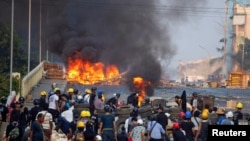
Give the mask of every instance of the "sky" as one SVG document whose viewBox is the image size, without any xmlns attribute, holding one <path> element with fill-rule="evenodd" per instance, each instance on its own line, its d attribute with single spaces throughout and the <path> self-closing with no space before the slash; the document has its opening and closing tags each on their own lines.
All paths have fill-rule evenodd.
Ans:
<svg viewBox="0 0 250 141">
<path fill-rule="evenodd" d="M 224 31 L 223 26 L 225 19 L 225 0 L 208 0 L 207 4 L 204 6 L 204 10 L 198 10 L 197 14 L 193 14 L 187 15 L 191 18 L 188 22 L 177 28 L 172 28 L 173 32 L 174 32 L 173 36 L 173 41 L 177 48 L 177 53 L 173 58 L 168 68 L 174 70 L 177 68 L 179 60 L 186 62 L 209 57 L 218 57 L 222 55 L 216 49 L 217 47 L 221 48 L 223 45 L 223 43 L 220 43 L 219 40 L 224 37 Z"/>
</svg>

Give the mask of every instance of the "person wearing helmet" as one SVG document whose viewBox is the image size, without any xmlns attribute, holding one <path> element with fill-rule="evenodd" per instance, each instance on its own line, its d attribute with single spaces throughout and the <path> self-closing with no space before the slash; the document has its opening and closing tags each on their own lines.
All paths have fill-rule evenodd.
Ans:
<svg viewBox="0 0 250 141">
<path fill-rule="evenodd" d="M 184 119 L 180 124 L 181 129 L 185 131 L 186 136 L 186 140 L 187 139 L 190 141 L 194 141 L 194 136 L 195 132 L 194 128 L 195 126 L 193 122 L 191 122 L 192 113 L 189 111 L 188 110 L 185 114 L 185 118 Z"/>
<path fill-rule="evenodd" d="M 102 99 L 103 97 L 103 93 L 105 93 L 101 90 L 98 90 L 97 94 L 96 98 L 97 97 L 94 101 L 95 110 L 96 109 L 101 110 L 103 109 L 105 104 L 104 103 Z"/>
<path fill-rule="evenodd" d="M 221 107 L 220 106 L 217 110 L 216 115 L 217 113 L 217 118 L 216 123 L 217 125 L 221 125 L 222 121 L 225 119 L 226 119 L 225 113 L 225 109 Z"/>
<path fill-rule="evenodd" d="M 209 120 L 208 122 L 209 114 L 208 112 L 204 112 L 204 110 L 201 114 L 201 119 L 202 119 L 200 123 L 199 122 L 198 130 L 195 136 L 195 140 L 197 141 L 201 140 L 203 141 L 207 141 L 208 135 L 208 125 L 210 125 L 210 124 Z"/>
<path fill-rule="evenodd" d="M 74 93 L 74 89 L 72 88 L 68 88 L 67 93 L 69 97 L 69 100 L 72 100 L 72 97 Z"/>
<path fill-rule="evenodd" d="M 32 124 L 36 119 L 36 115 L 41 111 L 43 110 L 39 107 L 39 99 L 34 99 L 33 101 L 34 107 L 31 108 L 29 112 L 30 118 L 30 123 Z"/>
<path fill-rule="evenodd" d="M 49 102 L 48 100 L 49 107 L 48 112 L 52 114 L 53 118 L 54 123 L 55 122 L 57 117 L 58 117 L 60 112 L 59 103 L 59 96 L 61 93 L 60 89 L 59 88 L 55 88 L 54 91 L 53 96 L 52 94 L 49 98 Z"/>
<path fill-rule="evenodd" d="M 41 91 L 40 93 L 39 106 L 42 110 L 43 108 L 46 103 L 46 98 L 47 92 L 45 91 Z"/>
<path fill-rule="evenodd" d="M 240 101 L 238 104 L 237 102 L 236 109 L 237 109 L 233 114 L 234 116 L 233 117 L 234 125 L 239 125 L 239 120 L 242 120 L 243 118 L 243 112 L 242 114 L 243 105 Z"/>
<path fill-rule="evenodd" d="M 115 93 L 113 97 L 109 99 L 106 103 L 108 105 L 114 110 L 112 111 L 116 111 L 116 110 L 118 106 L 118 101 L 120 97 L 120 93 Z"/>
<path fill-rule="evenodd" d="M 83 96 L 83 103 L 85 104 L 89 104 L 89 102 L 91 91 L 90 89 L 85 89 L 85 94 Z"/>
<path fill-rule="evenodd" d="M 96 124 L 95 122 L 97 118 L 96 116 L 91 116 L 89 121 L 85 124 L 85 128 L 84 135 L 86 141 L 93 141 L 95 137 L 97 134 L 97 129 L 94 128 L 96 128 Z"/>
<path fill-rule="evenodd" d="M 23 107 L 25 100 L 26 99 L 22 96 L 20 96 L 18 100 L 20 102 L 21 106 L 22 107 Z"/>
<path fill-rule="evenodd" d="M 168 119 L 168 118 L 163 111 L 164 110 L 162 106 L 159 106 L 157 109 L 156 121 L 161 124 L 162 128 L 166 131 L 167 131 Z M 170 140 L 167 134 L 165 133 L 166 134 L 162 134 L 162 138 L 167 141 L 171 141 Z"/>
<path fill-rule="evenodd" d="M 78 141 L 85 141 L 84 136 L 85 123 L 81 121 L 80 121 L 78 122 L 77 123 L 77 129 L 75 133 L 74 134 L 72 139 L 75 141 L 75 140 Z"/>
<path fill-rule="evenodd" d="M 186 139 L 186 138 L 183 131 L 180 129 L 180 124 L 178 122 L 174 122 L 173 125 L 173 131 L 172 132 L 174 141 L 185 141 Z"/>
<path fill-rule="evenodd" d="M 100 117 L 100 121 L 99 125 L 98 134 L 101 135 L 101 133 L 104 141 L 108 140 L 110 141 L 114 141 L 117 139 L 115 138 L 117 135 L 117 128 L 116 124 L 115 117 L 114 115 L 110 113 L 110 106 L 106 105 L 104 108 L 104 110 L 105 114 L 104 114 Z"/>
<path fill-rule="evenodd" d="M 233 119 L 233 112 L 232 111 L 228 111 L 226 114 L 226 119 L 223 120 L 221 124 L 222 125 L 234 125 L 234 123 L 232 119 Z"/>
</svg>

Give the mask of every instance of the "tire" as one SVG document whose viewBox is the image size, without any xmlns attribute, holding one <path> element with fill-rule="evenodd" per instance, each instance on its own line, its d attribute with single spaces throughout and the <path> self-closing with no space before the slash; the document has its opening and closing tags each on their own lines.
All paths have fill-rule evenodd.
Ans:
<svg viewBox="0 0 250 141">
<path fill-rule="evenodd" d="M 128 106 L 123 106 L 118 109 L 117 110 L 117 115 L 129 115 L 132 111 L 132 107 Z"/>
<path fill-rule="evenodd" d="M 151 105 L 147 105 L 140 107 L 138 110 L 139 114 L 142 113 L 150 111 L 151 113 Z"/>
<path fill-rule="evenodd" d="M 159 104 L 164 107 L 166 106 L 167 101 L 164 99 L 156 99 L 152 101 L 152 106 L 155 107 L 153 106 L 158 106 Z"/>
</svg>

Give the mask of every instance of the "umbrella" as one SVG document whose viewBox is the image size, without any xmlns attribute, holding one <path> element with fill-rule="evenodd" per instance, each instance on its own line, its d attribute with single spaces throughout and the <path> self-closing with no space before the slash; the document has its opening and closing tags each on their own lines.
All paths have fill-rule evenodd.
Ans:
<svg viewBox="0 0 250 141">
<path fill-rule="evenodd" d="M 181 97 L 182 103 L 181 102 L 181 107 L 184 113 L 185 112 L 187 111 L 186 102 L 186 93 L 185 89 L 182 93 Z"/>
</svg>

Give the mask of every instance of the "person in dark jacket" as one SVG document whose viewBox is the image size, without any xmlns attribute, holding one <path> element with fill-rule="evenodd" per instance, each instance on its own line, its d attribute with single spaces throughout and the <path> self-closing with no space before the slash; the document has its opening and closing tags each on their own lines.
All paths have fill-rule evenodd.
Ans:
<svg viewBox="0 0 250 141">
<path fill-rule="evenodd" d="M 128 141 L 128 137 L 125 130 L 125 129 L 124 125 L 121 129 L 121 132 L 117 134 L 117 141 Z"/>
<path fill-rule="evenodd" d="M 39 106 L 42 110 L 45 105 L 46 107 L 46 98 L 47 92 L 45 91 L 41 91 L 40 93 Z"/>
<path fill-rule="evenodd" d="M 173 123 L 173 132 L 172 130 L 173 136 L 173 141 L 187 141 L 187 140 L 183 132 L 182 130 L 181 132 L 180 126 L 178 122 L 174 122 L 176 123 Z"/>
<path fill-rule="evenodd" d="M 118 104 L 118 100 L 120 97 L 120 93 L 116 93 L 115 92 L 114 97 L 110 98 L 106 103 L 108 105 L 115 111 L 117 108 Z"/>
<path fill-rule="evenodd" d="M 163 107 L 161 106 L 159 106 L 157 110 L 158 113 L 156 117 L 156 121 L 160 124 L 161 124 L 163 129 L 166 131 L 167 131 L 168 119 L 168 118 L 163 111 Z M 167 134 L 164 134 L 163 137 L 166 141 L 170 141 L 169 136 L 168 138 Z"/>
<path fill-rule="evenodd" d="M 22 135 L 23 135 L 21 127 L 19 123 L 19 120 L 17 116 L 15 116 L 15 118 L 14 116 L 12 120 L 14 120 L 9 124 L 8 125 L 6 129 L 6 133 L 5 137 L 6 137 L 8 141 L 20 141 L 22 139 Z M 16 126 L 18 130 L 14 132 L 14 128 L 16 128 Z"/>
<path fill-rule="evenodd" d="M 90 95 L 89 104 L 89 108 L 91 115 L 93 114 L 95 109 L 94 102 L 96 96 L 97 88 L 96 87 L 92 87 L 91 90 L 92 93 Z"/>
</svg>

